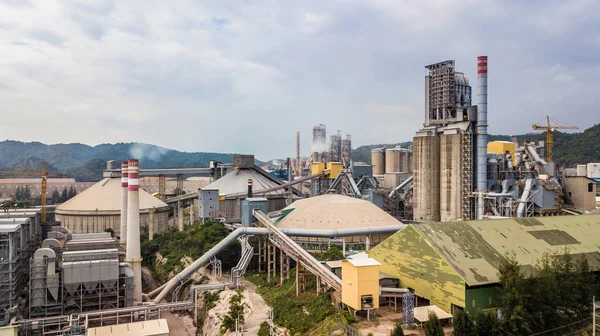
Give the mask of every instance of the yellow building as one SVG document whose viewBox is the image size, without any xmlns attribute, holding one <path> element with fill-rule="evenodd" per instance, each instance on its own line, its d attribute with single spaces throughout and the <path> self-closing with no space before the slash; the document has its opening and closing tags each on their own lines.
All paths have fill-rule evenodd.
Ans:
<svg viewBox="0 0 600 336">
<path fill-rule="evenodd" d="M 512 160 L 514 166 L 515 162 L 515 158 L 516 144 L 512 142 L 504 141 L 491 141 L 493 142 L 488 142 L 487 147 L 487 152 L 489 153 L 500 154 L 504 154 L 508 151 L 510 153 Z"/>
<path fill-rule="evenodd" d="M 17 336 L 18 334 L 18 327 L 14 326 L 7 326 L 5 327 L 0 327 L 0 336 Z"/>
<path fill-rule="evenodd" d="M 353 257 L 353 258 L 342 261 L 342 302 L 348 306 L 356 310 L 366 310 L 379 308 L 379 269 L 380 263 L 364 254 L 360 254 Z"/>
</svg>

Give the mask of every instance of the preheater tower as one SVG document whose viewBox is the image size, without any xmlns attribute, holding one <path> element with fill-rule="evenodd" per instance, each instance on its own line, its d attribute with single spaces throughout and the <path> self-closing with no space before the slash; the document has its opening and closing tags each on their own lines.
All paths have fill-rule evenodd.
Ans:
<svg viewBox="0 0 600 336">
<path fill-rule="evenodd" d="M 130 159 L 128 162 L 128 190 L 127 233 L 126 261 L 130 264 L 134 274 L 134 301 L 141 302 L 142 300 L 141 262 L 140 239 L 140 227 L 139 204 L 139 184 L 138 179 L 139 171 L 138 160 Z"/>
<path fill-rule="evenodd" d="M 128 215 L 127 217 L 128 209 L 128 162 L 124 160 L 121 164 L 121 185 L 122 193 L 121 204 L 120 227 L 120 232 L 119 237 L 121 245 L 126 246 L 127 240 L 127 227 Z"/>
</svg>

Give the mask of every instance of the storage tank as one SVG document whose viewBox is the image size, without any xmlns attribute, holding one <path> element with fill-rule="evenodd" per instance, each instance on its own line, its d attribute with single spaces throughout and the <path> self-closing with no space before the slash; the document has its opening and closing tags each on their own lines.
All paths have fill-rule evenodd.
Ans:
<svg viewBox="0 0 600 336">
<path fill-rule="evenodd" d="M 385 172 L 388 173 L 393 173 L 400 172 L 400 152 L 401 152 L 400 148 L 397 147 L 395 148 L 386 149 L 385 158 Z"/>
<path fill-rule="evenodd" d="M 372 149 L 371 154 L 371 161 L 373 169 L 373 175 L 384 175 L 385 173 L 385 148 L 375 148 L 377 149 Z"/>
</svg>

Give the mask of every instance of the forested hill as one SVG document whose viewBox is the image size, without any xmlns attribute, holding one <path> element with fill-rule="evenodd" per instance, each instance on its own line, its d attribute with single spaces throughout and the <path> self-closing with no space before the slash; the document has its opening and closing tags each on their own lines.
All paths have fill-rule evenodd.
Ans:
<svg viewBox="0 0 600 336">
<path fill-rule="evenodd" d="M 48 173 L 58 173 L 73 177 L 80 181 L 96 181 L 100 179 L 102 171 L 106 166 L 106 160 L 114 160 L 119 163 L 129 158 L 136 158 L 140 160 L 140 166 L 146 168 L 169 168 L 208 167 L 209 160 L 217 160 L 223 162 L 233 162 L 233 154 L 198 152 L 191 153 L 176 151 L 153 145 L 136 143 L 103 144 L 95 146 L 90 146 L 82 144 L 64 144 L 48 145 L 37 142 L 27 143 L 7 140 L 0 142 L 0 170 L 37 172 L 41 170 L 41 162 L 46 162 Z M 1 178 L 18 177 L 5 175 Z"/>
<path fill-rule="evenodd" d="M 553 160 L 563 165 L 572 166 L 578 164 L 585 164 L 591 162 L 600 162 L 600 123 L 578 133 L 568 133 L 556 132 L 554 136 L 554 147 Z M 405 148 L 413 143 L 409 142 L 398 144 L 389 144 L 369 145 L 361 146 L 353 150 L 352 155 L 353 160 L 371 163 L 371 149 L 385 146 L 389 148 L 399 145 Z M 489 141 L 498 140 L 511 141 L 512 137 L 517 137 L 519 144 L 527 140 L 532 141 L 545 141 L 545 133 L 540 132 L 512 136 L 506 135 L 489 135 Z"/>
</svg>

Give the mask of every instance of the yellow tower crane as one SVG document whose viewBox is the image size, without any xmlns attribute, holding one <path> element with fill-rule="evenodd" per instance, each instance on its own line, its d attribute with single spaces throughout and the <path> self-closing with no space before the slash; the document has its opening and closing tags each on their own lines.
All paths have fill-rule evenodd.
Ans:
<svg viewBox="0 0 600 336">
<path fill-rule="evenodd" d="M 532 125 L 533 130 L 539 130 L 546 131 L 546 136 L 547 162 L 552 162 L 553 146 L 554 142 L 553 141 L 553 135 L 556 129 L 579 129 L 575 126 L 551 124 L 551 120 L 549 116 L 547 116 L 547 125 L 541 125 L 537 123 Z M 552 120 L 555 122 L 557 120 Z"/>
<path fill-rule="evenodd" d="M 42 163 L 42 172 L 30 172 L 8 171 L 0 171 L 0 175 L 8 175 L 8 174 L 12 175 L 35 176 L 42 176 L 41 187 L 41 200 L 42 214 L 41 218 L 42 222 L 46 222 L 47 213 L 46 210 L 47 188 L 47 184 L 46 177 L 64 177 L 59 174 L 47 174 L 45 163 Z"/>
</svg>

